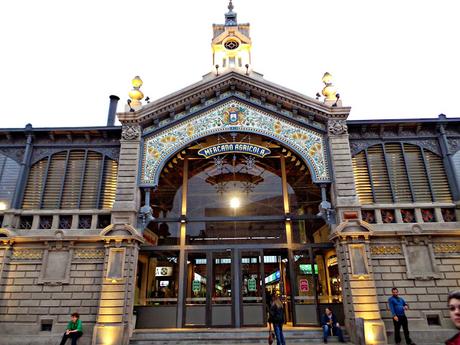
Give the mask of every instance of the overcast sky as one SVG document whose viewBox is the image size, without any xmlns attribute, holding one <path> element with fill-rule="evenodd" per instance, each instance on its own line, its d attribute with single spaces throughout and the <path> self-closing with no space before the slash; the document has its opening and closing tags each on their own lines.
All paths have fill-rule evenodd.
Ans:
<svg viewBox="0 0 460 345">
<path fill-rule="evenodd" d="M 59 126 L 90 126 L 105 125 L 110 94 L 119 95 L 122 104 L 126 102 L 132 76 L 140 75 L 144 82 L 143 93 L 153 99 L 166 95 L 197 81 L 212 68 L 211 43 L 213 23 L 223 23 L 228 0 L 149 0 L 126 1 L 118 0 L 9 0 L 0 1 L 0 36 L 1 40 L 0 79 L 0 127 L 22 127 L 31 122 L 34 127 Z M 313 97 L 322 88 L 321 77 L 326 70 L 332 74 L 344 104 L 352 107 L 351 119 L 437 117 L 441 112 L 450 117 L 460 117 L 460 48 L 460 25 L 458 0 L 316 0 L 233 0 L 239 23 L 251 22 L 253 68 L 268 80 Z"/>
</svg>

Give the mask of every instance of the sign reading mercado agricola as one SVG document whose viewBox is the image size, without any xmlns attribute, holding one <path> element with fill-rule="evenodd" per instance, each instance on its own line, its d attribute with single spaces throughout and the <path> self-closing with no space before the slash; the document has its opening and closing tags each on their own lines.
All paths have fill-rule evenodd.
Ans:
<svg viewBox="0 0 460 345">
<path fill-rule="evenodd" d="M 236 153 L 249 154 L 260 157 L 262 158 L 271 153 L 271 152 L 268 148 L 248 143 L 240 142 L 233 142 L 231 143 L 225 143 L 213 145 L 202 149 L 198 152 L 199 155 L 209 158 L 214 156 L 219 155 L 230 153 Z"/>
</svg>

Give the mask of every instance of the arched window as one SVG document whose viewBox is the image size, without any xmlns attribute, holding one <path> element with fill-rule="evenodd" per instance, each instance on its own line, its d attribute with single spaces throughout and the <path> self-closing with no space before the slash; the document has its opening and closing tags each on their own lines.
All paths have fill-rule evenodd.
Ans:
<svg viewBox="0 0 460 345">
<path fill-rule="evenodd" d="M 386 143 L 372 146 L 362 151 L 353 157 L 353 164 L 356 187 L 361 204 L 384 203 L 437 202 L 453 202 L 447 178 L 441 157 L 428 150 L 415 145 L 399 143 Z"/>
<path fill-rule="evenodd" d="M 117 162 L 97 152 L 86 150 L 69 150 L 54 154 L 35 163 L 30 170 L 23 200 L 23 209 L 106 209 L 111 208 L 115 199 L 117 176 Z"/>
<path fill-rule="evenodd" d="M 19 173 L 20 166 L 17 162 L 10 158 L 4 155 L 0 154 L 0 210 L 3 209 L 10 208 L 17 181 Z"/>
</svg>

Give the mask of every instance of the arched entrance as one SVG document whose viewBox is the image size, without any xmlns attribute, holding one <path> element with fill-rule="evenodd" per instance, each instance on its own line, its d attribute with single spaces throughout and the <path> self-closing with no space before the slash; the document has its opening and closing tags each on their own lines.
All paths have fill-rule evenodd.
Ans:
<svg viewBox="0 0 460 345">
<path fill-rule="evenodd" d="M 148 224 L 145 234 L 150 243 L 141 249 L 136 290 L 137 328 L 174 327 L 224 327 L 261 326 L 266 323 L 266 307 L 270 294 L 280 294 L 285 304 L 286 320 L 294 325 L 318 325 L 321 306 L 334 304 L 337 315 L 341 313 L 341 287 L 335 252 L 328 240 L 329 227 L 318 214 L 322 195 L 321 187 L 314 183 L 308 165 L 292 150 L 273 138 L 252 133 L 231 132 L 212 135 L 194 141 L 173 155 L 165 165 L 158 178 L 158 188 L 148 193 L 149 204 L 153 211 L 154 220 Z"/>
</svg>

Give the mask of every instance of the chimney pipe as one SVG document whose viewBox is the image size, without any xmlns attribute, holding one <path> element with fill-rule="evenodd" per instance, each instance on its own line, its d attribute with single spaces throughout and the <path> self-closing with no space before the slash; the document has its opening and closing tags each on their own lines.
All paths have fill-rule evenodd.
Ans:
<svg viewBox="0 0 460 345">
<path fill-rule="evenodd" d="M 110 98 L 110 102 L 107 121 L 107 126 L 114 126 L 115 120 L 115 116 L 118 102 L 120 99 L 118 96 L 114 95 L 110 95 L 109 98 Z"/>
</svg>

